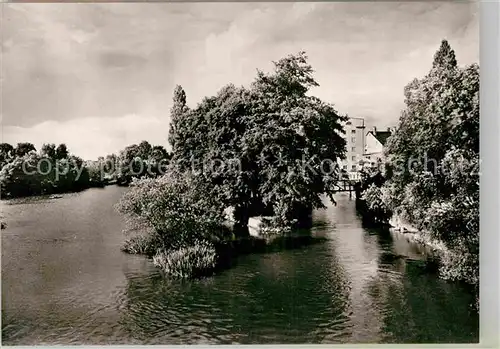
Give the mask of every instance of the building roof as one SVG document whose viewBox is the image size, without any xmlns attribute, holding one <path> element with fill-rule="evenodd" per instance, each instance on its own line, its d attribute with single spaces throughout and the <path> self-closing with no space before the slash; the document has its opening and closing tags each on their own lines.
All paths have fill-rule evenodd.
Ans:
<svg viewBox="0 0 500 349">
<path fill-rule="evenodd" d="M 374 131 L 376 132 L 371 131 L 368 133 L 371 133 L 384 147 L 386 143 L 388 138 L 390 137 L 391 133 L 390 131 Z"/>
</svg>

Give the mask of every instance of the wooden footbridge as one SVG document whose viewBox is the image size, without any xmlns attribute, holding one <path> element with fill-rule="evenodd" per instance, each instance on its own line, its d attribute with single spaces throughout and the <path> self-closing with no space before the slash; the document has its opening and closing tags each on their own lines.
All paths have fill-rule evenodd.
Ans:
<svg viewBox="0 0 500 349">
<path fill-rule="evenodd" d="M 348 177 L 348 175 L 347 175 L 345 176 L 344 176 L 335 183 L 335 190 L 338 192 L 349 192 L 349 197 L 352 197 L 352 194 L 355 193 L 355 188 L 356 184 L 360 182 L 359 179 L 352 179 Z"/>
</svg>

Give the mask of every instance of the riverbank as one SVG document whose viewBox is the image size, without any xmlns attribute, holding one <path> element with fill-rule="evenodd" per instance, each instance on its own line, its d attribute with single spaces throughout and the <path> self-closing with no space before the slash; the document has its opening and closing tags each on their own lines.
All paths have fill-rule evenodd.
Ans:
<svg viewBox="0 0 500 349">
<path fill-rule="evenodd" d="M 17 199 L 24 199 L 32 197 L 38 197 L 59 198 L 63 194 L 77 193 L 82 192 L 89 189 L 96 188 L 103 188 L 109 186 L 117 185 L 116 181 L 110 182 L 90 182 L 87 186 L 75 187 L 68 189 L 64 189 L 60 190 L 56 187 L 52 190 L 41 193 L 25 193 L 22 195 L 0 195 L 0 201 L 7 201 Z"/>
<path fill-rule="evenodd" d="M 402 236 L 409 242 L 424 245 L 431 253 L 431 257 L 426 262 L 428 270 L 435 271 L 442 278 L 449 281 L 455 281 L 466 285 L 475 298 L 471 306 L 478 309 L 479 305 L 479 251 L 470 250 L 469 242 L 464 239 L 457 238 L 446 242 L 439 239 L 435 236 L 452 236 L 454 226 L 445 225 L 449 222 L 449 217 L 443 216 L 437 216 L 432 226 L 438 229 L 433 233 L 420 229 L 397 214 L 388 209 L 383 201 L 381 188 L 383 181 L 374 185 L 368 183 L 373 181 L 373 176 L 364 183 L 364 188 L 358 187 L 356 202 L 356 207 L 365 224 L 385 227 L 393 232 Z"/>
<path fill-rule="evenodd" d="M 447 252 L 447 249 L 443 242 L 430 238 L 430 233 L 420 231 L 415 227 L 409 223 L 399 216 L 394 214 L 389 220 L 388 225 L 390 229 L 397 233 L 401 234 L 411 242 L 419 243 L 428 247 L 433 250 L 436 254 L 442 255 Z"/>
<path fill-rule="evenodd" d="M 363 221 L 368 226 L 379 227 L 388 229 L 392 232 L 405 238 L 408 242 L 420 244 L 432 251 L 435 256 L 442 257 L 447 251 L 447 249 L 443 242 L 431 238 L 429 233 L 418 229 L 399 215 L 390 212 L 380 207 L 373 209 L 370 208 L 367 203 L 362 197 L 362 192 L 358 190 L 355 200 L 356 204 L 356 209 Z"/>
</svg>

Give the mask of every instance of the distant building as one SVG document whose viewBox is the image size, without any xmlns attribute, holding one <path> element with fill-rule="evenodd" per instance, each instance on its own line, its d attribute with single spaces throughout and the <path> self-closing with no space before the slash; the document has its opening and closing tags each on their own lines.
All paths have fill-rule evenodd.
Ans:
<svg viewBox="0 0 500 349">
<path fill-rule="evenodd" d="M 374 127 L 366 133 L 365 142 L 365 147 L 363 157 L 363 161 L 365 165 L 376 166 L 378 162 L 383 162 L 384 158 L 383 151 L 388 139 L 391 135 L 393 133 L 393 129 L 389 128 L 384 131 L 379 131 Z"/>
<path fill-rule="evenodd" d="M 345 134 L 343 136 L 346 141 L 346 158 L 338 161 L 343 170 L 348 173 L 349 178 L 354 179 L 358 179 L 360 175 L 358 171 L 362 168 L 359 163 L 363 156 L 365 149 L 365 123 L 363 118 L 349 118 L 347 122 L 344 125 Z"/>
</svg>

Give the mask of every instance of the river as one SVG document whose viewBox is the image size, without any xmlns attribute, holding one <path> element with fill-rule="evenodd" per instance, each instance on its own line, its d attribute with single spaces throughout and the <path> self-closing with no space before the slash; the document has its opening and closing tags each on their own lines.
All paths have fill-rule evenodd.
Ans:
<svg viewBox="0 0 500 349">
<path fill-rule="evenodd" d="M 365 230 L 355 212 L 354 201 L 339 194 L 338 205 L 314 213 L 315 226 L 312 233 L 328 238 L 324 242 L 297 249 L 239 257 L 234 266 L 212 277 L 193 281 L 174 281 L 166 279 L 145 257 L 122 253 L 124 219 L 112 208 L 127 188 L 111 186 L 65 195 L 60 199 L 33 198 L 0 202 L 1 209 L 8 226 L 2 233 L 2 343 L 6 345 L 105 344 L 128 344 L 263 343 L 413 343 L 478 342 L 478 314 L 468 309 L 471 297 L 461 286 L 443 281 L 417 267 L 418 261 L 426 257 L 423 249 L 388 231 Z M 396 254 L 408 258 L 392 258 Z"/>
</svg>

